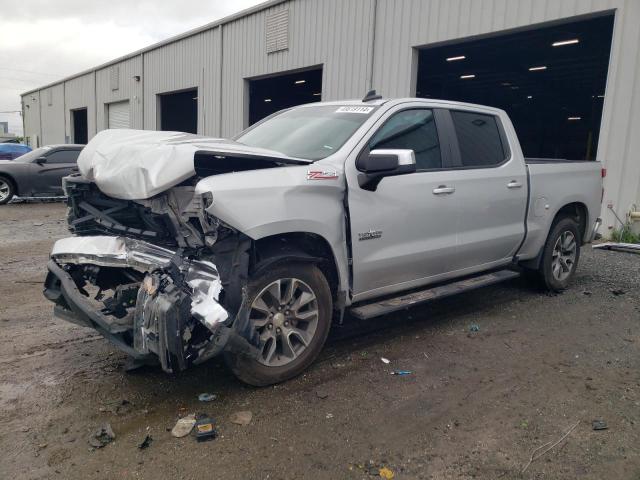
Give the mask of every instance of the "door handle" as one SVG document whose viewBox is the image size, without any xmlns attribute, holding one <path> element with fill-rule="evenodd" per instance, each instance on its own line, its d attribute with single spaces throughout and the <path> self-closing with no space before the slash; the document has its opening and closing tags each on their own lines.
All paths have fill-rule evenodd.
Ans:
<svg viewBox="0 0 640 480">
<path fill-rule="evenodd" d="M 433 190 L 433 194 L 438 195 L 447 194 L 451 194 L 455 192 L 455 188 L 453 187 L 449 187 L 445 185 L 441 185 L 434 189 Z"/>
<path fill-rule="evenodd" d="M 522 187 L 522 183 L 514 180 L 512 180 L 507 184 L 507 188 L 511 189 L 520 188 Z"/>
</svg>

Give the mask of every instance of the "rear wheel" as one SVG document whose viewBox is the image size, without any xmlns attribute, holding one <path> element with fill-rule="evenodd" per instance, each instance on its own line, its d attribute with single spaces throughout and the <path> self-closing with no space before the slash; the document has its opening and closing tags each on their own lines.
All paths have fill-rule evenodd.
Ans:
<svg viewBox="0 0 640 480">
<path fill-rule="evenodd" d="M 3 205 L 9 202 L 13 197 L 15 193 L 15 188 L 12 181 L 6 177 L 0 176 L 0 205 Z"/>
<path fill-rule="evenodd" d="M 579 261 L 581 240 L 579 226 L 576 220 L 571 217 L 565 217 L 560 219 L 553 225 L 544 247 L 542 259 L 538 274 L 544 286 L 549 290 L 559 292 L 566 288 L 574 276 Z"/>
<path fill-rule="evenodd" d="M 287 380 L 299 374 L 309 366 L 318 355 L 326 340 L 330 327 L 332 312 L 331 292 L 323 274 L 316 266 L 309 264 L 283 264 L 258 275 L 249 281 L 246 299 L 241 311 L 248 312 L 251 329 L 257 334 L 260 340 L 259 354 L 256 358 L 230 352 L 225 353 L 225 360 L 236 376 L 244 382 L 256 386 L 265 386 Z"/>
</svg>

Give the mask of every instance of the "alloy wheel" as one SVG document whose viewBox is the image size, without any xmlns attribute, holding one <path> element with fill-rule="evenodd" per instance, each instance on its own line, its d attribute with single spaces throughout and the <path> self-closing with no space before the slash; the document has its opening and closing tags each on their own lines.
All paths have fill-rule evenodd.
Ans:
<svg viewBox="0 0 640 480">
<path fill-rule="evenodd" d="M 299 357 L 312 341 L 318 326 L 319 313 L 317 296 L 308 284 L 296 278 L 283 278 L 275 281 L 266 286 L 255 298 L 251 305 L 249 318 L 252 325 L 259 335 L 261 340 L 261 352 L 257 359 L 259 363 L 271 367 L 279 367 L 289 364 Z"/>
<path fill-rule="evenodd" d="M 570 276 L 575 265 L 577 253 L 577 245 L 575 235 L 570 231 L 564 231 L 557 239 L 553 249 L 551 267 L 552 265 L 552 273 L 555 279 L 561 282 Z"/>
</svg>

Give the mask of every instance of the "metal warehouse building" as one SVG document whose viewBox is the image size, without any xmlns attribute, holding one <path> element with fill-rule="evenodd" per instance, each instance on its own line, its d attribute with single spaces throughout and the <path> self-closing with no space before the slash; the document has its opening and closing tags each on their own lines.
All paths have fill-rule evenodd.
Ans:
<svg viewBox="0 0 640 480">
<path fill-rule="evenodd" d="M 360 98 L 372 87 L 386 97 L 418 96 L 476 102 L 504 108 L 512 117 L 526 156 L 601 160 L 607 168 L 603 214 L 605 226 L 616 225 L 608 204 L 622 217 L 640 206 L 640 0 L 274 0 L 22 95 L 24 131 L 32 146 L 68 142 L 83 143 L 105 128 L 130 128 L 186 131 L 211 136 L 230 137 L 252 123 L 281 108 L 312 101 Z"/>
</svg>

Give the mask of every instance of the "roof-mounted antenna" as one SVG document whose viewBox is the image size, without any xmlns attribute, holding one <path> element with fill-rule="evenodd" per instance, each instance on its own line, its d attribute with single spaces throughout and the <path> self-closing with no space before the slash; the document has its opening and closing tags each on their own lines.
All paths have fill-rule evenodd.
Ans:
<svg viewBox="0 0 640 480">
<path fill-rule="evenodd" d="M 371 90 L 370 90 L 362 100 L 362 102 L 367 102 L 377 100 L 379 100 L 383 98 L 382 96 L 377 94 L 375 89 Z"/>
</svg>

